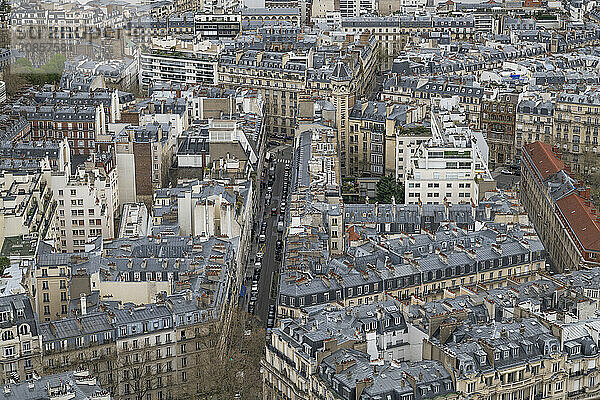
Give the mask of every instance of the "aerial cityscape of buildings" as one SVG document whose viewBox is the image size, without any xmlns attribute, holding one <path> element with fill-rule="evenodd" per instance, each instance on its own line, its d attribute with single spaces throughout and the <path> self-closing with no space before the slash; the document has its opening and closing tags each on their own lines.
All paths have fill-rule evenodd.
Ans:
<svg viewBox="0 0 600 400">
<path fill-rule="evenodd" d="M 148 0 L 136 1 L 8 0 L 0 4 L 0 380 L 5 399 L 86 400 L 282 399 L 295 400 L 579 400 L 600 398 L 600 9 L 594 1 L 491 0 L 483 3 L 470 0 Z"/>
</svg>

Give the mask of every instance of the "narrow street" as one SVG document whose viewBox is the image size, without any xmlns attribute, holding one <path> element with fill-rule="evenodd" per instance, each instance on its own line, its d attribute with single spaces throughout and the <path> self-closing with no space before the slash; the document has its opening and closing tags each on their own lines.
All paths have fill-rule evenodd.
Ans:
<svg viewBox="0 0 600 400">
<path fill-rule="evenodd" d="M 274 147 L 269 150 L 272 154 L 269 164 L 265 163 L 263 170 L 265 171 L 259 204 L 259 211 L 255 222 L 256 230 L 253 240 L 250 261 L 247 267 L 245 284 L 248 289 L 246 296 L 248 306 L 252 297 L 257 296 L 253 311 L 259 318 L 265 326 L 267 325 L 269 306 L 276 303 L 274 297 L 278 283 L 278 272 L 281 261 L 276 259 L 276 241 L 281 238 L 282 233 L 277 231 L 279 213 L 285 212 L 280 206 L 282 197 L 284 174 L 286 165 L 290 165 L 292 157 L 292 148 L 288 145 Z M 260 269 L 260 277 L 258 281 L 258 293 L 252 293 L 253 277 L 255 268 L 256 254 L 263 253 L 262 263 Z M 265 198 L 269 184 L 269 171 L 272 164 L 274 168 L 274 178 L 272 182 L 272 194 L 271 199 L 268 203 Z M 262 222 L 266 220 L 266 240 L 260 243 L 259 238 Z M 277 211 L 275 215 L 270 214 L 272 209 L 276 207 Z"/>
</svg>

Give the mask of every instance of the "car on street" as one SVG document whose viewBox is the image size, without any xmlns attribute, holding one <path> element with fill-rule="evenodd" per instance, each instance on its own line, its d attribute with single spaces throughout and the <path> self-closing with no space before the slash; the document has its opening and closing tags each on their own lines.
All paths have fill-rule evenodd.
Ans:
<svg viewBox="0 0 600 400">
<path fill-rule="evenodd" d="M 278 223 L 278 224 L 277 228 L 278 232 L 283 232 L 284 230 L 284 223 L 285 222 L 281 221 L 279 222 Z"/>
<path fill-rule="evenodd" d="M 502 169 L 500 172 L 505 175 L 515 175 L 515 172 L 511 170 L 507 169 Z"/>
</svg>

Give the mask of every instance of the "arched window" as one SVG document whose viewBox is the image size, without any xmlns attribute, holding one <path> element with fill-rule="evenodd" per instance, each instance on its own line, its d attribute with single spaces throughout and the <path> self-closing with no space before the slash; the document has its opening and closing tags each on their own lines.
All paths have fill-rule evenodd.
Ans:
<svg viewBox="0 0 600 400">
<path fill-rule="evenodd" d="M 24 324 L 19 327 L 19 333 L 22 335 L 26 335 L 30 332 L 30 328 L 29 325 L 25 324 Z"/>
</svg>

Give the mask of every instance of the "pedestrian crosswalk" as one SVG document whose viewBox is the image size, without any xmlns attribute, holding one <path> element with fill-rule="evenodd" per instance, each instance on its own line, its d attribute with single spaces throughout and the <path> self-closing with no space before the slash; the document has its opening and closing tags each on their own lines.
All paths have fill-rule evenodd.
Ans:
<svg viewBox="0 0 600 400">
<path fill-rule="evenodd" d="M 287 159 L 277 158 L 273 161 L 277 164 L 283 164 L 287 165 L 291 164 L 291 160 Z"/>
</svg>

